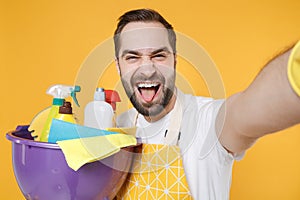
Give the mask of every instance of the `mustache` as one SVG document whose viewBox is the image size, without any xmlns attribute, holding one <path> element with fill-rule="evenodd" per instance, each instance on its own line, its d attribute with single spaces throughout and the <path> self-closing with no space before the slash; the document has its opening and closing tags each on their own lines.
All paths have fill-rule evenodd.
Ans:
<svg viewBox="0 0 300 200">
<path fill-rule="evenodd" d="M 165 77 L 161 76 L 156 73 L 151 76 L 152 77 L 147 77 L 141 74 L 139 74 L 133 75 L 131 79 L 130 80 L 131 85 L 133 86 L 140 82 L 158 82 L 162 84 L 166 83 L 165 82 Z"/>
</svg>

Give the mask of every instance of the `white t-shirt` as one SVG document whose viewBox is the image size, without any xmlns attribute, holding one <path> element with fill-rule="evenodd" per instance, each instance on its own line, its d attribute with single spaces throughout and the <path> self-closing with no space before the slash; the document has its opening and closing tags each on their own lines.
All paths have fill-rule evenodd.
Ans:
<svg viewBox="0 0 300 200">
<path fill-rule="evenodd" d="M 215 130 L 215 118 L 224 100 L 214 100 L 211 98 L 201 97 L 197 97 L 190 95 L 186 95 L 178 90 L 177 98 L 183 102 L 183 116 L 181 126 L 181 133 L 179 143 L 178 143 L 181 150 L 184 168 L 189 188 L 194 199 L 203 200 L 222 200 L 229 199 L 229 193 L 231 182 L 232 167 L 235 158 L 225 150 L 218 140 Z M 138 115 L 136 126 L 138 127 L 136 136 L 141 138 L 143 143 L 158 144 L 163 144 L 165 133 L 168 128 L 171 112 L 158 121 L 151 123 L 147 122 L 142 115 Z M 117 119 L 117 125 L 120 127 L 127 127 L 134 126 L 134 122 L 136 117 L 136 113 L 135 109 L 130 109 L 130 110 L 120 115 Z"/>
</svg>

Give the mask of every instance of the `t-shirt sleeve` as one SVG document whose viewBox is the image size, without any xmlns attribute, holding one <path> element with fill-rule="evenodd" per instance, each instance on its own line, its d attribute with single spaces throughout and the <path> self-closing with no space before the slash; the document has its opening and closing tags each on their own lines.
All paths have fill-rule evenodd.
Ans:
<svg viewBox="0 0 300 200">
<path fill-rule="evenodd" d="M 203 159 L 209 155 L 217 164 L 221 165 L 225 165 L 230 164 L 235 160 L 240 160 L 244 157 L 244 153 L 234 155 L 228 152 L 222 145 L 219 140 L 219 135 L 216 131 L 215 125 L 216 119 L 221 107 L 226 100 L 213 100 L 203 103 L 198 104 L 199 106 L 198 132 L 201 139 L 199 140 L 201 144 L 199 145 L 200 147 L 198 155 L 199 159 Z"/>
</svg>

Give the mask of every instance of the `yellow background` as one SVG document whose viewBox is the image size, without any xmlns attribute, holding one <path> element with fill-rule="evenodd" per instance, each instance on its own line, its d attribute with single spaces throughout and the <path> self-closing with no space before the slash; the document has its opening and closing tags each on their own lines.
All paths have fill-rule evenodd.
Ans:
<svg viewBox="0 0 300 200">
<path fill-rule="evenodd" d="M 91 51 L 100 43 L 112 36 L 118 16 L 129 9 L 145 7 L 156 9 L 171 22 L 177 31 L 185 34 L 192 38 L 204 47 L 216 63 L 221 74 L 226 90 L 226 96 L 245 89 L 253 79 L 266 61 L 282 48 L 299 38 L 300 34 L 300 0 L 263 0 L 243 1 L 239 0 L 225 1 L 191 0 L 178 1 L 172 0 L 143 0 L 79 1 L 60 1 L 56 0 L 48 1 L 33 0 L 23 1 L 7 1 L 1 0 L 0 5 L 0 80 L 1 87 L 0 138 L 0 199 L 24 199 L 17 185 L 13 172 L 11 161 L 11 143 L 5 139 L 5 133 L 13 129 L 19 124 L 28 124 L 37 112 L 51 104 L 51 98 L 44 93 L 49 86 L 56 83 L 73 84 L 79 68 Z M 233 178 L 231 193 L 231 200 L 300 199 L 300 127 L 296 126 L 276 134 L 268 136 L 258 141 L 253 148 L 248 151 L 245 158 L 234 165 Z M 192 86 L 198 95 L 207 95 L 207 91 L 202 84 Z M 116 71 L 112 70 L 111 74 L 112 80 L 118 80 Z"/>
</svg>

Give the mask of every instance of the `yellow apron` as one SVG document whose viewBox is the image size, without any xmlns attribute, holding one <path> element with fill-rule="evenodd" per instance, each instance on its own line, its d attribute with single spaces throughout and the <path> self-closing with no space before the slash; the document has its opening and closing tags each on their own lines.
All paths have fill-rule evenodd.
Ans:
<svg viewBox="0 0 300 200">
<path fill-rule="evenodd" d="M 160 199 L 164 200 L 171 199 L 178 199 L 183 200 L 188 199 L 192 199 L 186 179 L 183 166 L 179 147 L 177 143 L 180 136 L 180 127 L 182 116 L 182 108 L 177 97 L 177 100 L 170 119 L 169 128 L 165 137 L 164 144 L 143 144 L 142 147 L 141 153 L 135 156 L 133 163 L 133 167 L 126 181 L 117 195 L 116 199 L 133 200 L 150 200 L 154 199 L 156 200 Z"/>
</svg>

